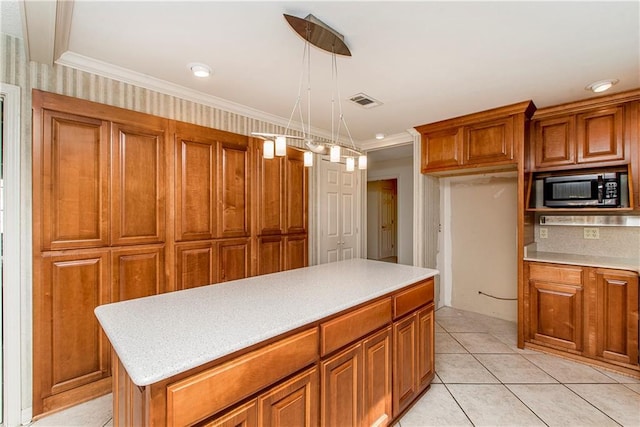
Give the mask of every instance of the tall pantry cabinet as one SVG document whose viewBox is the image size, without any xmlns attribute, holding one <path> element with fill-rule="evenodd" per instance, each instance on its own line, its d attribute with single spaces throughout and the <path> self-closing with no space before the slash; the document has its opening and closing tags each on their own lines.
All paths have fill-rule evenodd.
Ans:
<svg viewBox="0 0 640 427">
<path fill-rule="evenodd" d="M 270 261 L 269 254 L 260 252 L 263 234 L 281 241 L 277 263 L 271 270 L 282 270 L 306 265 L 307 173 L 294 149 L 285 158 L 272 160 L 268 167 L 282 170 L 278 188 L 266 193 L 251 190 L 274 184 L 268 175 L 260 179 L 258 163 L 267 164 L 268 160 L 256 159 L 258 141 L 248 137 L 59 95 L 33 90 L 33 416 L 53 411 L 111 392 L 110 347 L 92 312 L 98 305 L 231 280 L 260 274 L 258 260 Z M 255 223 L 263 212 L 272 220 L 275 205 L 281 224 L 279 233 L 261 233 Z M 264 199 L 265 195 L 281 201 L 281 205 Z"/>
</svg>

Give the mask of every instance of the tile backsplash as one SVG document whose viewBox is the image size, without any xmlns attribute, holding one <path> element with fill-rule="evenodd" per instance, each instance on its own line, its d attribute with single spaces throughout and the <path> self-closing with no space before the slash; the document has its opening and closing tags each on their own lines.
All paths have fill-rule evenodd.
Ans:
<svg viewBox="0 0 640 427">
<path fill-rule="evenodd" d="M 583 255 L 630 258 L 635 259 L 640 258 L 640 227 L 625 227 L 605 226 L 597 227 L 599 232 L 599 239 L 584 239 L 584 226 L 579 226 L 535 225 L 535 239 L 537 251 Z M 540 228 L 545 228 L 547 232 L 547 239 L 540 238 Z"/>
</svg>

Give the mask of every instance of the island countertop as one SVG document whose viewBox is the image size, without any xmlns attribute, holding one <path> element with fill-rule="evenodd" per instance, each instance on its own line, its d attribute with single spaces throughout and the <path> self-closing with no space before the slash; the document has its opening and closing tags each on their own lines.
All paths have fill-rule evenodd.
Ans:
<svg viewBox="0 0 640 427">
<path fill-rule="evenodd" d="M 149 385 L 329 316 L 438 274 L 436 270 L 361 259 L 353 259 L 270 274 L 99 306 L 95 310 L 95 314 L 132 381 L 139 386 Z"/>
</svg>

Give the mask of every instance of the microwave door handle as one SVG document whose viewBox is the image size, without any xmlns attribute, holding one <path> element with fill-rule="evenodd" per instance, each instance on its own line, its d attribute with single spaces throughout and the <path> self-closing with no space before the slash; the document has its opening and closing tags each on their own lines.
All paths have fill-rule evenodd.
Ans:
<svg viewBox="0 0 640 427">
<path fill-rule="evenodd" d="M 602 175 L 598 175 L 597 184 L 598 192 L 597 190 L 598 203 L 601 204 L 603 203 L 604 195 L 604 184 L 603 177 Z"/>
</svg>

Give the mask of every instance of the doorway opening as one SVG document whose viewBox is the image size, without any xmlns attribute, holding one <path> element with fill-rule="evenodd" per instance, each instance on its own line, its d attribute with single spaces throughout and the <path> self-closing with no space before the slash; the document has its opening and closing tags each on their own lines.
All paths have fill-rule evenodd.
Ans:
<svg viewBox="0 0 640 427">
<path fill-rule="evenodd" d="M 395 263 L 398 263 L 397 242 L 397 178 L 372 181 L 367 182 L 367 202 L 368 206 L 367 211 L 367 255 L 368 259 L 378 260 Z"/>
</svg>

